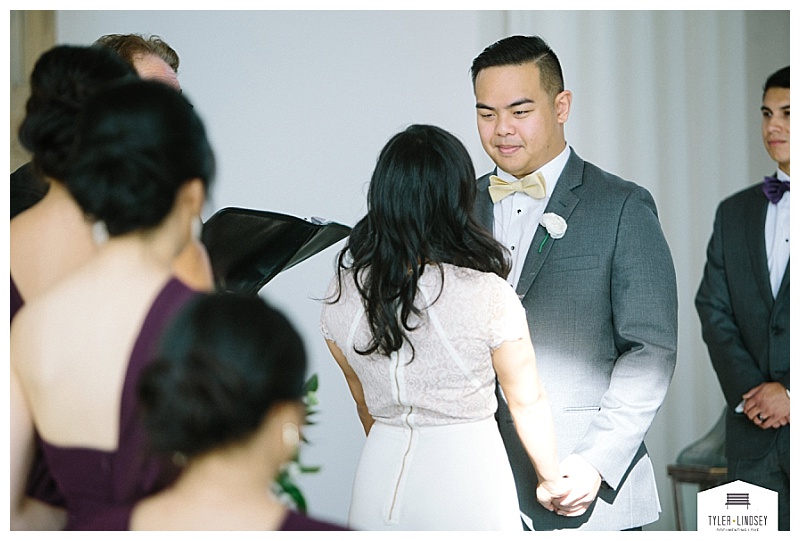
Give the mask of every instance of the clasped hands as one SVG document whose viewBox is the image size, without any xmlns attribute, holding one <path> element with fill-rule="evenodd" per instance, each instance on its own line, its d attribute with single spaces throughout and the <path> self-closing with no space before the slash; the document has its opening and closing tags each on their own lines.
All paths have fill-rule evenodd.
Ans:
<svg viewBox="0 0 800 541">
<path fill-rule="evenodd" d="M 777 428 L 790 424 L 790 400 L 783 385 L 777 382 L 765 382 L 755 387 L 743 395 L 744 402 L 743 413 L 757 426 L 763 429 Z"/>
<path fill-rule="evenodd" d="M 593 466 L 580 456 L 573 454 L 564 459 L 560 465 L 562 477 L 554 482 L 542 482 L 537 487 L 537 500 L 547 509 L 563 516 L 573 517 L 582 515 L 596 498 L 601 482 L 601 476 Z"/>
</svg>

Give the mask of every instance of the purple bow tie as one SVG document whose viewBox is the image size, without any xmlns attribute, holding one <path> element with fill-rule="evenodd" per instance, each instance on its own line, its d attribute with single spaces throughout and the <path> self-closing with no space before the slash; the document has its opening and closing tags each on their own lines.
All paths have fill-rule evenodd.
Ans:
<svg viewBox="0 0 800 541">
<path fill-rule="evenodd" d="M 786 191 L 790 191 L 790 183 L 787 181 L 781 181 L 773 177 L 765 177 L 762 189 L 764 193 L 771 203 L 776 204 L 780 201 Z"/>
</svg>

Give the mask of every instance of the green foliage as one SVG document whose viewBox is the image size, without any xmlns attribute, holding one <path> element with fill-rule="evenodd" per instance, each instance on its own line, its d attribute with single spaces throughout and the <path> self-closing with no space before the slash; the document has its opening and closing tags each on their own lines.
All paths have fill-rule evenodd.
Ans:
<svg viewBox="0 0 800 541">
<path fill-rule="evenodd" d="M 301 441 L 294 458 L 283 467 L 275 481 L 274 490 L 277 496 L 300 512 L 307 513 L 307 503 L 303 494 L 297 485 L 295 480 L 297 475 L 315 473 L 320 471 L 321 467 L 304 465 L 301 460 L 300 455 L 303 444 L 310 444 L 301 430 Z M 306 382 L 304 386 L 305 426 L 310 426 L 315 424 L 311 418 L 318 412 L 317 407 L 319 403 L 317 393 L 319 382 L 317 374 L 313 374 Z"/>
</svg>

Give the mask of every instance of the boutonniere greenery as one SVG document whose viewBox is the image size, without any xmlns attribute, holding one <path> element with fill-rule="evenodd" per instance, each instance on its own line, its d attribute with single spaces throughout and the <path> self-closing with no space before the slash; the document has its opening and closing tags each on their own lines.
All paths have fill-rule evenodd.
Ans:
<svg viewBox="0 0 800 541">
<path fill-rule="evenodd" d="M 567 229 L 567 223 L 562 217 L 557 214 L 551 212 L 549 213 L 544 213 L 539 223 L 546 228 L 547 233 L 540 245 L 538 249 L 538 253 L 541 253 L 544 246 L 548 238 L 559 239 L 563 237 Z"/>
</svg>

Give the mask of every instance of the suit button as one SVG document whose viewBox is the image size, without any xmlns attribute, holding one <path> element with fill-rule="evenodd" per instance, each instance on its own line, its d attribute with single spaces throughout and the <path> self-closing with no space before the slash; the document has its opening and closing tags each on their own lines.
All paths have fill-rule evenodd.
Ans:
<svg viewBox="0 0 800 541">
<path fill-rule="evenodd" d="M 777 325 L 773 325 L 771 331 L 772 329 L 772 334 L 777 336 L 778 335 L 782 334 L 784 330 L 781 326 Z"/>
</svg>

